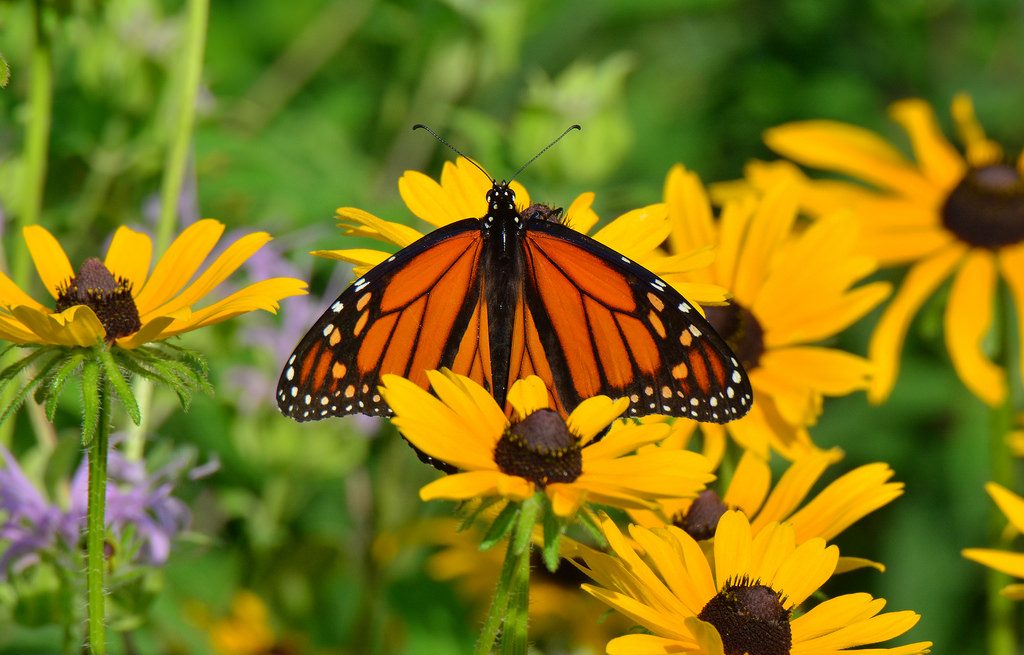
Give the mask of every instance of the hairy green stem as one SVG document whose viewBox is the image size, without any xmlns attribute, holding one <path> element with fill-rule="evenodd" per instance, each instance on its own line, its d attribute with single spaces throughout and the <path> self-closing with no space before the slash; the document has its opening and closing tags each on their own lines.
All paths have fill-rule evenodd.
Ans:
<svg viewBox="0 0 1024 655">
<path fill-rule="evenodd" d="M 15 217 L 12 233 L 19 236 L 22 228 L 39 222 L 47 168 L 47 157 L 52 118 L 53 94 L 52 71 L 52 52 L 50 36 L 45 23 L 45 0 L 34 0 L 32 13 L 34 36 L 30 68 L 29 106 L 30 110 L 24 149 L 21 183 L 21 203 Z M 12 250 L 10 261 L 12 280 L 24 289 L 28 283 L 30 261 L 27 249 L 18 247 Z M 6 421 L 0 428 L 0 445 L 10 446 L 15 421 Z M 17 385 L 11 385 L 3 392 L 0 404 L 5 407 L 9 406 L 17 391 Z M 17 352 L 6 355 L 0 363 L 0 367 L 17 359 Z"/>
<path fill-rule="evenodd" d="M 178 206 L 186 172 L 195 118 L 195 110 L 203 64 L 209 8 L 209 0 L 189 0 L 187 11 L 187 31 L 184 51 L 180 59 L 181 65 L 176 92 L 176 118 L 172 131 L 161 187 L 161 208 L 155 237 L 155 253 L 163 253 L 170 243 L 178 221 Z M 153 392 L 153 384 L 149 379 L 138 378 L 134 386 L 134 395 L 138 398 L 143 421 L 138 425 L 129 425 L 125 443 L 125 455 L 132 459 L 141 459 L 144 448 L 144 437 L 149 427 L 146 419 Z"/>
<path fill-rule="evenodd" d="M 992 326 L 997 346 L 997 356 L 1002 360 L 1008 381 L 1008 389 L 1005 400 L 1001 405 L 990 408 L 989 425 L 990 479 L 1008 489 L 1017 493 L 1014 460 L 1007 440 L 1013 426 L 1014 390 L 1012 371 L 1014 358 L 1011 346 L 1013 331 L 1012 311 L 1013 307 L 1006 289 L 1001 286 L 997 288 L 996 316 Z M 988 602 L 987 624 L 988 655 L 1017 655 L 1016 610 L 1014 603 L 1000 592 L 1011 580 L 1007 574 L 988 569 L 986 581 L 986 595 Z M 1006 546 L 1002 537 L 1007 518 L 993 505 L 990 531 L 990 543 L 995 547 Z"/>
<path fill-rule="evenodd" d="M 536 494 L 522 503 L 509 544 L 490 609 L 474 651 L 474 655 L 490 655 L 500 630 L 504 627 L 501 640 L 503 654 L 525 655 L 527 651 L 527 618 L 529 575 L 529 563 L 532 530 L 537 520 L 543 500 Z"/>
<path fill-rule="evenodd" d="M 111 391 L 105 378 L 101 377 L 100 388 L 100 408 L 96 433 L 88 452 L 89 471 L 87 521 L 87 586 L 88 616 L 88 640 L 90 651 L 93 655 L 102 655 L 106 653 L 104 614 L 105 606 L 104 576 L 105 570 L 105 513 L 108 443 L 110 428 L 111 402 Z"/>
</svg>

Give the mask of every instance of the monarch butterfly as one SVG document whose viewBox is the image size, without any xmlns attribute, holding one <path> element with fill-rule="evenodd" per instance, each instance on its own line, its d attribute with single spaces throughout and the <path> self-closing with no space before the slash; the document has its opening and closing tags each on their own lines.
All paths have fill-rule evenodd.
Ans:
<svg viewBox="0 0 1024 655">
<path fill-rule="evenodd" d="M 447 367 L 482 384 L 503 407 L 512 382 L 532 374 L 544 379 L 556 410 L 565 415 L 584 399 L 596 395 L 629 398 L 628 415 L 665 414 L 722 423 L 744 416 L 753 401 L 749 380 L 741 364 L 715 330 L 682 295 L 656 275 L 612 249 L 560 222 L 560 210 L 537 204 L 520 211 L 508 182 L 491 179 L 485 216 L 460 220 L 431 232 L 377 265 L 341 293 L 298 344 L 280 376 L 276 397 L 281 412 L 301 422 L 355 413 L 390 415 L 378 391 L 381 376 L 392 372 L 427 387 L 426 370 Z"/>
</svg>

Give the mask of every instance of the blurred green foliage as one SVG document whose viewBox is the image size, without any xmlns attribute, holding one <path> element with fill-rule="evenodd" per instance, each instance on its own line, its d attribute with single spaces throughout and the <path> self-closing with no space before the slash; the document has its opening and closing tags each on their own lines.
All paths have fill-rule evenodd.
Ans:
<svg viewBox="0 0 1024 655">
<path fill-rule="evenodd" d="M 427 122 L 499 177 L 508 174 L 572 122 L 584 126 L 520 176 L 534 197 L 563 205 L 583 189 L 597 191 L 596 209 L 605 218 L 659 198 L 670 165 L 681 161 L 710 181 L 738 178 L 747 159 L 770 157 L 759 136 L 765 128 L 793 119 L 834 118 L 873 128 L 901 143 L 885 112 L 889 101 L 913 95 L 931 100 L 948 127 L 947 104 L 957 90 L 972 93 L 984 126 L 1013 153 L 1024 144 L 1024 9 L 1018 0 L 781 0 L 570 0 L 566 2 L 446 0 L 219 0 L 211 7 L 203 87 L 182 217 L 213 216 L 240 230 L 267 229 L 302 271 L 312 266 L 305 251 L 348 245 L 333 226 L 333 208 L 348 205 L 411 221 L 397 194 L 396 179 L 407 168 L 436 174 L 451 154 L 410 125 Z M 177 544 L 147 620 L 114 644 L 115 652 L 211 653 L 206 627 L 226 613 L 236 590 L 253 589 L 269 606 L 271 627 L 289 653 L 459 653 L 469 649 L 476 629 L 465 602 L 422 570 L 426 550 L 412 543 L 382 559 L 373 546 L 380 535 L 397 535 L 443 507 L 422 505 L 416 491 L 432 475 L 389 429 L 346 420 L 299 426 L 275 414 L 270 399 L 246 410 L 242 391 L 228 384 L 233 369 L 274 379 L 284 356 L 246 344 L 245 330 L 280 321 L 250 317 L 187 337 L 189 346 L 210 355 L 217 397 L 198 399 L 189 414 L 176 413 L 172 395 L 157 390 L 150 439 L 197 447 L 223 464 L 218 474 L 183 491 L 194 512 L 194 530 L 209 541 Z M 815 441 L 846 450 L 842 471 L 868 461 L 887 460 L 907 484 L 907 495 L 842 536 L 839 543 L 889 566 L 886 573 L 854 573 L 832 582 L 829 592 L 869 591 L 924 616 L 912 638 L 935 640 L 935 652 L 980 652 L 982 569 L 959 558 L 959 548 L 985 544 L 989 502 L 982 489 L 988 470 L 984 411 L 951 374 L 934 305 L 916 324 L 897 391 L 884 407 L 870 407 L 861 396 L 828 403 Z M 182 45 L 183 6 L 176 0 L 71 0 L 43 3 L 54 52 L 54 112 L 42 218 L 79 263 L 121 223 L 151 229 L 171 126 L 169 101 Z M 0 2 L 0 48 L 15 73 L 0 94 L 0 210 L 9 221 L 3 244 L 8 257 L 22 242 L 8 227 L 20 208 L 33 34 L 30 2 Z M 0 594 L 0 654 L 53 653 L 60 647 L 60 630 L 14 614 L 9 585 Z M 28 419 L 20 418 L 12 446 L 20 458 L 44 460 Z M 313 267 L 313 293 L 333 296 L 341 287 L 324 262 Z M 56 424 L 59 441 L 75 440 L 73 396 Z M 862 354 L 874 316 L 844 338 L 844 346 Z M 46 616 L 60 611 L 24 596 L 20 612 Z M 53 588 L 53 579 L 24 580 L 34 590 Z"/>
</svg>

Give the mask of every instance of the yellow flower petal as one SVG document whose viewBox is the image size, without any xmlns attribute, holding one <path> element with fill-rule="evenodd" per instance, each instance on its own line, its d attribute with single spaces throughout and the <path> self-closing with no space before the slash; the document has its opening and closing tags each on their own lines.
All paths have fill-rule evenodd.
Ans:
<svg viewBox="0 0 1024 655">
<path fill-rule="evenodd" d="M 722 589 L 732 580 L 739 577 L 748 572 L 750 564 L 752 539 L 749 523 L 743 512 L 727 511 L 720 519 L 715 533 L 714 547 L 715 576 L 717 588 Z"/>
<path fill-rule="evenodd" d="M 580 439 L 580 445 L 586 445 L 599 433 L 607 427 L 626 410 L 629 404 L 629 399 L 624 397 L 614 400 L 605 396 L 594 396 L 583 401 L 572 411 L 567 420 L 567 424 L 569 431 Z"/>
<path fill-rule="evenodd" d="M 117 339 L 115 343 L 121 348 L 132 349 L 153 341 L 159 340 L 164 331 L 176 320 L 187 321 L 193 313 L 186 309 L 169 316 L 160 316 L 143 323 L 138 331 L 131 335 Z"/>
<path fill-rule="evenodd" d="M 797 195 L 793 186 L 784 184 L 769 190 L 761 200 L 751 219 L 739 252 L 734 282 L 730 288 L 738 302 L 748 308 L 754 306 L 758 292 L 768 273 L 770 263 L 781 245 L 790 234 L 796 217 L 797 203 Z"/>
<path fill-rule="evenodd" d="M 1005 248 L 999 252 L 999 262 L 1000 268 L 1012 298 L 1018 326 L 1024 326 L 1024 244 L 1019 244 L 1015 246 Z M 1019 369 L 1024 377 L 1024 347 L 1018 347 L 1020 360 Z M 1024 336 L 1020 339 L 1024 344 Z"/>
<path fill-rule="evenodd" d="M 425 235 L 419 231 L 401 223 L 385 220 L 358 208 L 348 207 L 342 207 L 335 210 L 340 224 L 348 236 L 366 236 L 388 242 L 403 248 L 411 244 Z"/>
<path fill-rule="evenodd" d="M 512 406 L 516 420 L 521 421 L 534 412 L 540 409 L 550 408 L 548 391 L 542 379 L 532 375 L 524 379 L 517 380 L 508 391 L 507 398 L 508 403 Z"/>
<path fill-rule="evenodd" d="M 420 491 L 420 498 L 425 501 L 440 499 L 455 500 L 464 500 L 497 495 L 523 501 L 533 493 L 532 485 L 524 479 L 506 475 L 497 471 L 472 471 L 472 472 L 452 474 L 425 485 Z"/>
<path fill-rule="evenodd" d="M 1002 160 L 1002 149 L 1000 145 L 988 139 L 976 117 L 972 100 L 969 95 L 961 93 L 955 96 L 952 105 L 952 115 L 955 122 L 960 139 L 966 149 L 967 159 L 972 167 L 981 167 L 997 163 Z"/>
<path fill-rule="evenodd" d="M 665 241 L 672 229 L 668 219 L 668 209 L 664 203 L 657 203 L 627 212 L 612 221 L 592 236 L 596 240 L 635 261 L 639 261 Z"/>
<path fill-rule="evenodd" d="M 23 324 L 16 319 L 4 313 L 0 313 L 0 339 L 21 344 L 38 342 L 39 338 Z M 29 307 L 25 306 L 29 311 L 37 311 L 48 313 L 48 310 Z"/>
<path fill-rule="evenodd" d="M 276 313 L 281 298 L 307 294 L 307 283 L 294 278 L 271 278 L 254 283 L 206 307 L 192 312 L 188 319 L 176 319 L 159 337 L 164 338 L 224 321 L 240 314 L 256 310 L 261 310 Z"/>
<path fill-rule="evenodd" d="M 146 315 L 158 316 L 170 314 L 182 308 L 191 306 L 203 298 L 240 267 L 256 252 L 272 239 L 266 232 L 257 232 L 244 236 L 233 243 L 226 249 L 184 290 L 166 303 L 149 311 Z M 142 316 L 144 321 L 147 316 Z"/>
<path fill-rule="evenodd" d="M 771 472 L 766 459 L 752 451 L 746 450 L 742 456 L 722 501 L 727 506 L 741 510 L 747 517 L 753 517 L 758 512 L 768 493 L 771 485 Z"/>
<path fill-rule="evenodd" d="M 137 294 L 143 287 L 146 281 L 151 263 L 152 253 L 152 242 L 149 236 L 121 225 L 114 234 L 103 264 L 116 278 L 121 277 L 131 282 L 133 294 Z"/>
<path fill-rule="evenodd" d="M 598 217 L 592 208 L 592 204 L 595 197 L 594 192 L 584 192 L 579 195 L 570 205 L 565 212 L 566 221 L 569 227 L 583 234 L 588 234 L 598 222 Z"/>
<path fill-rule="evenodd" d="M 493 435 L 485 434 L 480 438 L 475 426 L 466 422 L 461 416 L 421 387 L 406 379 L 395 375 L 383 375 L 382 379 L 381 394 L 395 415 L 393 422 L 407 439 L 418 448 L 429 455 L 464 470 L 497 470 L 493 460 Z"/>
<path fill-rule="evenodd" d="M 668 217 L 672 228 L 669 239 L 672 252 L 683 253 L 702 248 L 714 246 L 716 241 L 716 231 L 707 194 L 698 176 L 681 165 L 676 163 L 670 170 L 666 178 L 663 193 L 668 210 Z"/>
<path fill-rule="evenodd" d="M 861 518 L 899 497 L 903 491 L 903 483 L 888 482 L 894 473 L 885 463 L 874 463 L 859 467 L 847 473 L 830 484 L 805 506 L 788 518 L 801 541 L 816 535 L 829 541 Z"/>
<path fill-rule="evenodd" d="M 489 448 L 493 448 L 508 425 L 503 411 L 488 392 L 470 378 L 445 371 L 427 371 L 426 375 L 436 396 L 466 422 L 474 427 L 478 434 L 490 436 Z"/>
<path fill-rule="evenodd" d="M 171 243 L 166 252 L 159 260 L 152 274 L 144 286 L 137 294 L 135 299 L 140 315 L 148 315 L 150 311 L 170 300 L 190 280 L 216 244 L 224 230 L 224 225 L 213 219 L 205 219 L 196 222 L 187 228 Z"/>
<path fill-rule="evenodd" d="M 355 278 L 363 277 L 367 272 L 387 259 L 392 253 L 370 249 L 344 249 L 340 250 L 321 250 L 311 251 L 310 255 L 337 261 L 343 261 L 354 264 L 352 271 Z"/>
<path fill-rule="evenodd" d="M 597 443 L 590 443 L 583 451 L 584 462 L 593 462 L 597 460 L 612 460 L 632 452 L 645 445 L 657 442 L 665 437 L 669 432 L 669 427 L 662 423 L 651 423 L 640 425 L 620 422 L 615 424 L 606 436 Z"/>
<path fill-rule="evenodd" d="M 786 157 L 804 165 L 842 173 L 867 181 L 879 187 L 922 198 L 934 197 L 935 191 L 929 183 L 901 153 L 876 134 L 860 127 L 828 120 L 817 120 L 791 123 L 767 130 L 763 138 L 770 148 Z"/>
<path fill-rule="evenodd" d="M 59 287 L 68 283 L 75 273 L 67 256 L 57 240 L 44 227 L 37 225 L 23 227 L 23 236 L 40 278 L 49 294 L 56 299 Z"/>
<path fill-rule="evenodd" d="M 867 388 L 871 371 L 871 364 L 863 358 L 846 352 L 828 348 L 804 346 L 767 350 L 762 357 L 760 367 L 763 372 L 771 370 L 784 371 L 795 379 L 825 395 L 838 396 L 849 394 L 854 391 Z"/>
<path fill-rule="evenodd" d="M 785 607 L 790 608 L 800 605 L 813 593 L 819 589 L 833 574 L 838 560 L 839 552 L 836 546 L 826 546 L 824 540 L 819 538 L 813 538 L 799 545 L 788 560 L 781 566 L 774 580 L 775 588 L 785 593 L 786 597 Z"/>
<path fill-rule="evenodd" d="M 992 363 L 981 350 L 981 343 L 987 334 L 991 324 L 996 281 L 995 261 L 992 253 L 986 250 L 976 249 L 969 253 L 953 282 L 945 314 L 945 340 L 955 369 L 967 387 L 977 396 L 991 406 L 999 405 L 1006 396 L 1006 380 L 1002 368 Z"/>
<path fill-rule="evenodd" d="M 611 655 L 672 655 L 686 652 L 687 642 L 669 639 L 653 635 L 639 634 L 631 634 L 614 638 L 606 645 L 606 654 Z M 702 649 L 700 653 L 706 653 Z"/>
<path fill-rule="evenodd" d="M 991 482 L 984 485 L 987 492 L 997 504 L 1000 510 L 1017 530 L 1019 532 L 1024 532 L 1024 498 L 1015 494 L 1011 491 L 996 483 Z"/>
<path fill-rule="evenodd" d="M 998 571 L 1018 577 L 1024 577 L 1024 553 L 1020 553 L 980 548 L 969 548 L 961 551 L 963 557 Z"/>
<path fill-rule="evenodd" d="M 39 342 L 58 345 L 91 347 L 106 336 L 105 330 L 92 309 L 84 305 L 77 305 L 57 314 L 40 311 L 24 306 L 13 308 L 12 313 L 23 325 L 37 335 Z"/>
<path fill-rule="evenodd" d="M 962 177 L 966 169 L 964 160 L 944 136 L 937 122 L 934 112 L 929 104 L 919 99 L 910 99 L 893 103 L 890 108 L 890 114 L 894 120 L 900 124 L 910 137 L 915 156 L 920 167 L 932 182 L 941 187 L 951 189 Z"/>
<path fill-rule="evenodd" d="M 40 311 L 46 311 L 46 308 L 26 293 L 5 274 L 0 271 L 0 307 L 7 308 L 18 306 L 27 306 Z"/>
<path fill-rule="evenodd" d="M 953 269 L 963 256 L 965 249 L 962 245 L 955 245 L 915 265 L 908 273 L 895 297 L 886 309 L 872 335 L 869 347 L 869 358 L 875 366 L 868 398 L 874 403 L 881 403 L 891 393 L 899 368 L 899 360 L 903 342 L 913 317 L 924 302 Z"/>
</svg>

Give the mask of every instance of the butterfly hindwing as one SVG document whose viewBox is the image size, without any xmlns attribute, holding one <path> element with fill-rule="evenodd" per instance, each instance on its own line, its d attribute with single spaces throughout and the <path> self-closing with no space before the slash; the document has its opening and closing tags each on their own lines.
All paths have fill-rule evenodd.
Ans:
<svg viewBox="0 0 1024 655">
<path fill-rule="evenodd" d="M 482 310 L 479 262 L 483 246 L 478 219 L 465 219 L 431 232 L 379 265 L 345 289 L 299 343 L 283 370 L 276 393 L 280 411 L 300 421 L 357 413 L 386 415 L 390 412 L 378 392 L 381 374 L 393 373 L 427 386 L 425 371 L 459 362 L 463 373 L 487 383 L 478 336 Z"/>
<path fill-rule="evenodd" d="M 730 349 L 690 302 L 656 275 L 608 247 L 561 224 L 547 221 L 531 221 L 526 227 L 522 243 L 527 271 L 524 282 L 525 313 L 533 320 L 550 372 L 547 381 L 560 405 L 570 408 L 594 394 L 630 398 L 630 415 L 667 414 L 723 423 L 746 413 L 753 398 L 748 377 Z M 529 342 L 525 330 L 522 339 Z"/>
</svg>

